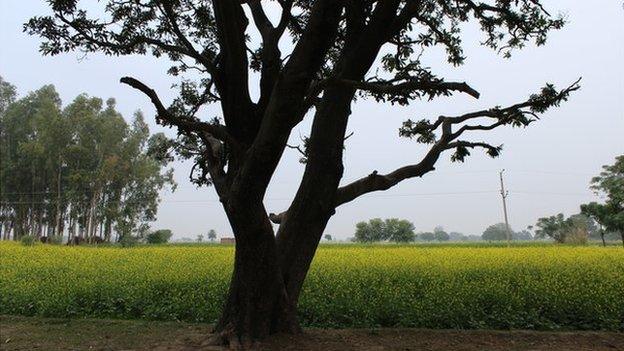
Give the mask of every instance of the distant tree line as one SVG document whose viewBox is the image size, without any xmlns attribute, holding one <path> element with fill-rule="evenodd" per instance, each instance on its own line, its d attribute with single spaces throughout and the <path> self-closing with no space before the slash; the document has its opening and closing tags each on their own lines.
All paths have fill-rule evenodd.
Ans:
<svg viewBox="0 0 624 351">
<path fill-rule="evenodd" d="M 115 108 L 115 101 L 111 98 L 104 103 L 102 99 L 80 95 L 64 108 L 54 86 L 48 85 L 18 100 L 15 87 L 0 77 L 0 143 L 2 160 L 0 164 L 0 238 L 18 240 L 23 236 L 45 237 L 66 235 L 70 240 L 75 237 L 87 240 L 97 237 L 106 241 L 117 240 L 130 235 L 147 235 L 150 222 L 156 219 L 160 190 L 166 187 L 175 188 L 171 169 L 165 169 L 172 159 L 167 154 L 169 140 L 161 133 L 151 135 L 141 113 L 136 112 L 130 126 Z"/>
<path fill-rule="evenodd" d="M 431 232 L 414 233 L 415 226 L 409 220 L 393 218 L 383 220 L 379 218 L 375 218 L 365 222 L 360 222 L 356 224 L 356 229 L 353 241 L 362 243 L 383 242 L 389 242 L 404 243 L 418 241 L 437 241 L 442 242 L 451 240 L 454 241 L 465 241 L 478 240 L 479 238 L 473 235 L 468 236 L 461 233 L 455 232 L 447 233 L 442 226 L 438 226 Z M 327 241 L 332 239 L 330 235 L 328 239 L 326 236 Z"/>
<path fill-rule="evenodd" d="M 414 228 L 414 224 L 406 220 L 401 220 L 394 218 L 383 220 L 379 218 L 375 218 L 365 222 L 360 222 L 356 224 L 355 241 L 360 242 L 380 242 L 384 241 L 397 242 L 407 242 L 414 241 L 415 237 Z"/>
</svg>

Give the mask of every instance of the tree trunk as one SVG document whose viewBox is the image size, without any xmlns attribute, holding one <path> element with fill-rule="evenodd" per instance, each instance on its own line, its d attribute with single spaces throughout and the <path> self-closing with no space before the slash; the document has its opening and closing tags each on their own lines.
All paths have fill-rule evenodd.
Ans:
<svg viewBox="0 0 624 351">
<path fill-rule="evenodd" d="M 87 217 L 86 230 L 86 235 L 85 239 L 88 241 L 91 241 L 96 231 L 97 227 L 96 210 L 98 203 L 101 190 L 100 186 L 96 186 L 89 205 Z"/>
<path fill-rule="evenodd" d="M 228 345 L 232 348 L 252 346 L 254 342 L 272 334 L 283 332 L 292 333 L 301 332 L 296 317 L 296 311 L 287 294 L 278 260 L 276 245 L 272 227 L 262 204 L 251 204 L 240 201 L 226 205 L 226 211 L 236 239 L 236 244 L 234 268 L 228 294 L 222 315 L 215 328 L 215 336 L 210 340 L 211 344 Z"/>
<path fill-rule="evenodd" d="M 55 227 L 54 234 L 57 235 L 62 235 L 61 230 L 61 176 L 62 174 L 61 163 L 59 160 L 59 165 L 57 175 L 57 187 L 56 212 Z"/>
<path fill-rule="evenodd" d="M 278 232 L 278 246 L 284 278 L 288 293 L 292 303 L 296 305 L 304 281 L 327 223 L 335 211 L 335 194 L 343 173 L 343 166 L 342 159 L 345 133 L 350 109 L 350 104 L 354 91 L 350 89 L 329 88 L 314 119 L 308 152 L 308 158 L 303 179 L 293 202 L 287 212 L 286 217 Z"/>
</svg>

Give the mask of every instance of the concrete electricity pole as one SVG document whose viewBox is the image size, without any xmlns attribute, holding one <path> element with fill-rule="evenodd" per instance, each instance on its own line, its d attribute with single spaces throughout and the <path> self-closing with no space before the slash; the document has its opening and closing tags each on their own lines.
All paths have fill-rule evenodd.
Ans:
<svg viewBox="0 0 624 351">
<path fill-rule="evenodd" d="M 501 187 L 500 192 L 502 197 L 504 216 L 506 228 L 508 245 L 510 245 L 511 239 L 511 231 L 508 220 L 508 216 L 506 203 L 506 199 L 509 193 L 505 190 L 504 185 L 503 176 L 503 172 L 505 171 L 504 169 L 499 173 L 500 177 L 500 181 Z"/>
</svg>

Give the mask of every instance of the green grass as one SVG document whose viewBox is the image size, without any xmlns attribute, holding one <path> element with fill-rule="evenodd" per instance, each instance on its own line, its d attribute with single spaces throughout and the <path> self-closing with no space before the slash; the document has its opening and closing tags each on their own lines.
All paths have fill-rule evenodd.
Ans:
<svg viewBox="0 0 624 351">
<path fill-rule="evenodd" d="M 615 246 L 604 248 L 595 246 L 581 247 L 533 244 L 508 248 L 467 244 L 443 245 L 324 245 L 319 249 L 303 289 L 298 312 L 304 326 L 327 327 L 408 327 L 494 329 L 569 329 L 624 330 L 624 249 Z M 14 243 L 0 243 L 0 313 L 52 317 L 81 317 L 171 320 L 213 323 L 218 317 L 230 277 L 233 254 L 233 246 L 196 245 L 144 246 L 124 249 L 113 247 L 98 248 L 37 245 L 28 248 Z"/>
</svg>

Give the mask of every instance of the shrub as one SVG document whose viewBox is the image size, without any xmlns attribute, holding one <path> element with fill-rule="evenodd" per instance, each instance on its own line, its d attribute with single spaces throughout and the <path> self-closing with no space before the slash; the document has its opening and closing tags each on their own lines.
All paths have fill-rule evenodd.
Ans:
<svg viewBox="0 0 624 351">
<path fill-rule="evenodd" d="M 160 229 L 162 230 L 157 230 L 149 233 L 146 237 L 146 242 L 150 244 L 162 244 L 167 243 L 172 236 L 172 231 L 168 229 Z"/>
<path fill-rule="evenodd" d="M 119 245 L 120 243 L 121 247 L 132 247 L 136 246 L 139 242 L 139 238 L 135 236 L 129 235 L 124 235 L 119 241 Z"/>
<path fill-rule="evenodd" d="M 63 243 L 63 236 L 61 235 L 52 235 L 48 237 L 48 243 L 54 245 L 59 245 Z"/>
<path fill-rule="evenodd" d="M 21 237 L 20 241 L 22 245 L 27 246 L 34 246 L 37 240 L 37 238 L 33 235 L 25 235 Z"/>
<path fill-rule="evenodd" d="M 565 243 L 569 244 L 582 245 L 587 244 L 588 238 L 588 233 L 586 227 L 582 226 L 574 226 L 570 227 L 565 237 Z"/>
</svg>

